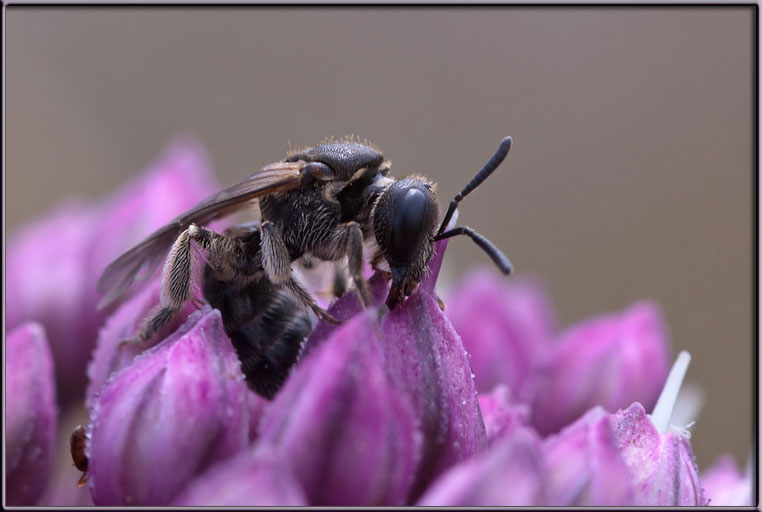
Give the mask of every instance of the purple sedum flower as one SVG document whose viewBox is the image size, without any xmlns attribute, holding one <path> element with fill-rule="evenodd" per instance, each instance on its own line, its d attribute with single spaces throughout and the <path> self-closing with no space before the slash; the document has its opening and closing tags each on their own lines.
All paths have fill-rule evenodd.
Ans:
<svg viewBox="0 0 762 512">
<path fill-rule="evenodd" d="M 543 449 L 548 471 L 547 483 L 549 504 L 555 506 L 625 506 L 633 504 L 633 488 L 629 471 L 620 452 L 614 432 L 614 423 L 611 416 L 600 407 L 596 407 L 557 434 L 544 441 Z"/>
<path fill-rule="evenodd" d="M 15 506 L 36 505 L 48 482 L 52 467 L 57 419 L 55 399 L 55 385 L 52 358 L 43 327 L 36 323 L 26 323 L 9 332 L 6 341 L 6 445 L 5 457 L 7 504 Z"/>
<path fill-rule="evenodd" d="M 546 504 L 545 487 L 544 483 L 546 472 L 541 446 L 541 441 L 535 432 L 528 428 L 518 428 L 513 433 L 498 440 L 488 452 L 455 466 L 437 479 L 416 504 L 422 506 L 536 506 Z"/>
<path fill-rule="evenodd" d="M 286 461 L 271 449 L 263 447 L 255 450 L 248 449 L 238 456 L 215 465 L 188 484 L 172 502 L 171 506 L 249 506 L 306 506 L 308 503 L 300 486 Z"/>
<path fill-rule="evenodd" d="M 578 324 L 563 333 L 536 377 L 532 405 L 532 423 L 540 434 L 545 435 L 556 432 L 592 407 L 599 405 L 611 412 L 637 401 L 649 409 L 654 405 L 666 378 L 668 367 L 668 341 L 663 319 L 659 309 L 651 302 L 639 302 L 620 313 L 600 316 Z"/>
<path fill-rule="evenodd" d="M 704 489 L 705 495 L 711 506 L 753 506 L 753 494 L 751 470 L 751 461 L 743 474 L 739 469 L 732 455 L 724 454 L 717 458 L 713 464 L 701 474 L 700 479 Z"/>
<path fill-rule="evenodd" d="M 512 278 L 508 280 L 490 267 L 475 270 L 466 274 L 450 295 L 445 312 L 460 336 L 469 355 L 475 378 L 476 387 L 479 392 L 488 392 L 498 384 L 506 384 L 517 398 L 524 400 L 526 382 L 549 348 L 549 343 L 555 334 L 555 314 L 543 290 L 534 282 Z"/>
<path fill-rule="evenodd" d="M 281 459 L 289 461 L 312 505 L 348 506 L 395 505 L 403 504 L 411 487 L 421 451 L 421 433 L 409 405 L 391 384 L 385 373 L 379 328 L 373 310 L 358 315 L 338 329 L 328 341 L 315 350 L 301 363 L 265 414 L 261 425 L 259 443 L 273 446 Z"/>
<path fill-rule="evenodd" d="M 93 398 L 90 424 L 88 428 L 89 484 L 95 505 L 163 505 L 169 503 L 189 479 L 204 471 L 213 463 L 230 457 L 241 451 L 248 443 L 248 410 L 246 402 L 248 393 L 235 351 L 223 330 L 219 312 L 208 307 L 193 314 L 182 327 L 161 343 L 135 358 L 130 365 L 112 376 Z"/>
<path fill-rule="evenodd" d="M 55 363 L 58 391 L 61 399 L 68 402 L 79 398 L 86 383 L 85 369 L 96 340 L 97 332 L 110 311 L 97 311 L 96 281 L 106 265 L 141 239 L 208 195 L 217 188 L 203 149 L 193 141 L 177 141 L 140 176 L 121 191 L 98 205 L 75 203 L 62 206 L 47 216 L 22 230 L 8 241 L 6 294 L 8 298 L 6 316 L 7 326 L 11 328 L 29 320 L 39 321 L 46 328 Z M 68 240 L 54 251 L 50 251 L 50 240 L 62 238 Z"/>
</svg>

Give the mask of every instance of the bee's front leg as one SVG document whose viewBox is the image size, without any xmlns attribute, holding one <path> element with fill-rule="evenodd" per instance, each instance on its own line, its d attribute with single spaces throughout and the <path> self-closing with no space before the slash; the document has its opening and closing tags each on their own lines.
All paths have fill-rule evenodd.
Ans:
<svg viewBox="0 0 762 512">
<path fill-rule="evenodd" d="M 342 323 L 326 311 L 318 306 L 311 294 L 293 277 L 289 254 L 284 242 L 278 231 L 271 222 L 265 220 L 262 224 L 261 249 L 263 267 L 267 276 L 273 283 L 282 284 L 300 303 L 309 308 L 319 317 L 333 324 Z"/>
</svg>

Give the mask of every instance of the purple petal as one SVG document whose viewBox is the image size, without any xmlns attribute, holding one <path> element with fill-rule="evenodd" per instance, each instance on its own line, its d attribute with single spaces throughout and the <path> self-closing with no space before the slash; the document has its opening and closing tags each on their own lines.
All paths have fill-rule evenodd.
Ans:
<svg viewBox="0 0 762 512">
<path fill-rule="evenodd" d="M 411 485 L 420 450 L 420 438 L 411 410 L 385 376 L 378 328 L 373 310 L 356 316 L 334 333 L 332 337 L 302 361 L 265 414 L 261 426 L 259 443 L 273 446 L 281 459 L 289 461 L 311 505 L 349 506 L 394 505 L 403 504 Z"/>
<path fill-rule="evenodd" d="M 90 363 L 87 369 L 89 380 L 86 396 L 88 407 L 92 406 L 91 402 L 94 396 L 106 380 L 115 372 L 129 365 L 133 358 L 142 352 L 148 347 L 155 345 L 185 322 L 190 314 L 195 311 L 195 307 L 189 303 L 185 304 L 181 310 L 168 325 L 143 343 L 130 343 L 122 344 L 121 342 L 134 336 L 139 330 L 144 320 L 153 308 L 159 303 L 160 283 L 155 281 L 119 307 L 117 311 L 108 319 L 104 327 L 99 331 L 97 344 Z"/>
<path fill-rule="evenodd" d="M 447 244 L 445 240 L 437 243 L 427 271 L 418 289 L 399 306 L 385 315 L 381 323 L 381 344 L 385 358 L 385 370 L 392 383 L 410 403 L 417 419 L 423 427 L 424 440 L 423 457 L 411 495 L 415 500 L 436 476 L 452 465 L 473 456 L 486 448 L 486 433 L 479 407 L 468 357 L 460 339 L 447 318 L 440 309 L 433 291 Z M 348 294 L 335 303 L 329 311 L 342 321 L 362 310 L 354 294 Z M 335 329 L 321 320 L 305 345 L 305 354 L 324 343 Z M 381 273 L 377 273 L 370 282 L 375 305 L 382 304 L 388 289 L 388 284 Z"/>
<path fill-rule="evenodd" d="M 593 409 L 577 421 L 563 429 L 560 433 L 545 440 L 543 448 L 548 471 L 547 483 L 549 504 L 555 506 L 624 506 L 633 505 L 633 489 L 629 472 L 621 454 L 614 434 L 612 419 L 601 407 Z"/>
<path fill-rule="evenodd" d="M 331 315 L 343 323 L 364 310 L 354 290 L 345 294 L 333 303 L 333 304 L 328 310 Z M 340 326 L 329 323 L 321 319 L 316 325 L 312 332 L 304 344 L 300 357 L 301 360 L 309 353 L 329 339 Z M 371 295 L 371 304 L 377 308 L 383 304 L 389 289 L 388 281 L 382 272 L 376 272 L 368 282 Z"/>
<path fill-rule="evenodd" d="M 6 452 L 5 456 L 7 503 L 14 506 L 36 504 L 48 482 L 52 468 L 57 418 L 55 399 L 55 385 L 52 358 L 43 327 L 36 323 L 27 323 L 8 333 L 6 344 Z"/>
<path fill-rule="evenodd" d="M 454 467 L 438 478 L 415 505 L 422 506 L 446 506 L 457 507 L 480 506 L 534 506 L 546 504 L 544 485 L 545 471 L 539 437 L 529 429 L 518 428 L 512 435 L 503 437 L 487 452 L 474 459 L 462 463 Z"/>
<path fill-rule="evenodd" d="M 173 501 L 173 506 L 295 506 L 306 506 L 307 502 L 303 492 L 286 462 L 273 451 L 266 449 L 259 449 L 255 451 L 249 450 L 234 458 L 217 464 L 192 481 L 187 486 Z"/>
<path fill-rule="evenodd" d="M 98 505 L 162 505 L 168 503 L 189 480 L 217 461 L 223 460 L 239 452 L 248 442 L 248 410 L 246 402 L 248 393 L 232 343 L 224 333 L 219 312 L 208 307 L 192 315 L 184 325 L 160 344 L 135 358 L 130 365 L 112 376 L 94 397 L 90 423 L 88 452 L 90 463 L 89 485 L 94 502 Z"/>
<path fill-rule="evenodd" d="M 85 369 L 96 340 L 97 330 L 110 312 L 96 310 L 98 299 L 96 283 L 106 265 L 143 238 L 214 191 L 217 187 L 209 169 L 206 156 L 201 146 L 190 141 L 177 141 L 136 180 L 100 205 L 72 204 L 60 208 L 20 232 L 9 241 L 6 292 L 8 299 L 7 323 L 12 327 L 30 319 L 42 323 L 48 333 L 56 368 L 58 390 L 61 400 L 68 402 L 81 398 L 86 382 Z M 51 251 L 51 240 L 67 240 Z"/>
<path fill-rule="evenodd" d="M 665 325 L 659 307 L 649 302 L 639 302 L 621 313 L 600 316 L 574 326 L 562 335 L 548 362 L 538 374 L 535 397 L 532 406 L 532 421 L 540 434 L 545 435 L 555 432 L 576 419 L 587 410 L 599 405 L 611 412 L 637 401 L 643 403 L 649 410 L 653 407 L 665 382 L 669 367 L 668 356 L 669 349 Z"/>
<path fill-rule="evenodd" d="M 450 295 L 445 312 L 460 336 L 470 356 L 471 364 L 476 377 L 475 382 L 478 391 L 485 392 L 502 383 L 508 385 L 516 397 L 524 400 L 524 385 L 530 373 L 549 349 L 549 343 L 555 333 L 555 317 L 549 301 L 541 288 L 531 281 L 503 277 L 491 268 L 482 268 L 466 274 Z"/>
<path fill-rule="evenodd" d="M 702 506 L 706 504 L 698 476 L 698 470 L 688 437 L 679 432 L 670 431 L 660 434 L 640 403 L 634 403 L 627 409 L 613 415 L 615 436 L 624 460 L 630 471 L 635 491 L 635 504 L 639 506 Z"/>
<path fill-rule="evenodd" d="M 732 455 L 724 454 L 715 461 L 710 468 L 703 472 L 700 478 L 704 488 L 705 495 L 711 506 L 744 506 L 748 507 L 753 505 L 753 497 L 752 482 L 750 466 L 744 474 L 739 470 Z"/>
<path fill-rule="evenodd" d="M 386 370 L 390 379 L 411 402 L 415 416 L 421 421 L 424 437 L 423 457 L 412 495 L 414 500 L 432 480 L 450 466 L 474 456 L 486 448 L 487 437 L 478 402 L 467 354 L 457 333 L 439 307 L 435 297 L 431 292 L 445 246 L 444 242 L 438 242 L 429 272 L 420 287 L 402 305 L 387 313 L 381 322 L 382 344 L 386 361 Z"/>
<path fill-rule="evenodd" d="M 509 389 L 504 385 L 499 385 L 489 394 L 479 394 L 478 399 L 487 434 L 488 441 L 491 447 L 499 439 L 514 432 L 518 428 L 528 427 L 530 411 L 526 404 L 517 403 L 512 400 Z"/>
</svg>

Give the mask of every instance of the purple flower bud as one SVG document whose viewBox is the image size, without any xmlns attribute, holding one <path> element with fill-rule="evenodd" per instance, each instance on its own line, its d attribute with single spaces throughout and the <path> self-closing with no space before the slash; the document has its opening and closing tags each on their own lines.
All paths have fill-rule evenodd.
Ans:
<svg viewBox="0 0 762 512">
<path fill-rule="evenodd" d="M 599 405 L 612 412 L 637 401 L 650 409 L 654 405 L 666 378 L 668 366 L 668 341 L 663 319 L 657 306 L 648 302 L 640 302 L 621 313 L 596 317 L 576 325 L 564 333 L 534 383 L 536 393 L 532 405 L 532 422 L 540 434 L 545 435 L 556 432 L 592 407 Z"/>
<path fill-rule="evenodd" d="M 670 430 L 660 433 L 646 414 L 641 404 L 635 403 L 625 410 L 617 412 L 614 416 L 614 427 L 618 445 L 624 460 L 630 471 L 635 491 L 635 506 L 702 506 L 706 505 L 698 475 L 698 471 L 688 436 L 681 432 Z"/>
<path fill-rule="evenodd" d="M 36 323 L 27 323 L 9 332 L 6 341 L 6 451 L 5 456 L 7 504 L 15 506 L 36 504 L 47 485 L 52 468 L 56 426 L 55 384 L 52 359 L 43 327 Z"/>
<path fill-rule="evenodd" d="M 384 372 L 380 337 L 374 311 L 358 315 L 335 331 L 331 337 L 301 362 L 265 414 L 261 426 L 259 444 L 273 446 L 282 460 L 289 461 L 311 505 L 349 506 L 402 505 L 410 488 L 420 453 L 420 435 L 409 407 L 389 381 Z"/>
<path fill-rule="evenodd" d="M 670 425 L 670 420 L 691 356 L 686 352 L 681 352 L 671 370 L 651 416 L 647 416 L 641 403 L 634 403 L 627 409 L 618 411 L 613 417 L 615 436 L 624 460 L 630 471 L 635 492 L 634 496 L 635 506 L 702 506 L 706 504 L 698 477 L 698 470 L 690 444 L 688 431 L 684 428 L 676 428 Z"/>
<path fill-rule="evenodd" d="M 543 448 L 548 471 L 547 483 L 549 504 L 553 506 L 622 506 L 633 505 L 633 490 L 629 471 L 621 455 L 613 429 L 613 420 L 601 407 L 596 407 L 557 434 L 545 440 Z"/>
<path fill-rule="evenodd" d="M 504 385 L 499 385 L 489 394 L 479 394 L 478 399 L 487 434 L 488 441 L 491 447 L 499 439 L 514 432 L 518 428 L 528 427 L 530 411 L 526 404 L 515 403 L 511 398 L 509 389 Z"/>
<path fill-rule="evenodd" d="M 22 230 L 9 241 L 6 292 L 8 297 L 7 326 L 12 327 L 29 320 L 39 321 L 46 328 L 56 367 L 58 389 L 61 399 L 68 402 L 80 398 L 86 384 L 86 366 L 95 343 L 98 329 L 110 311 L 98 311 L 96 283 L 105 266 L 141 239 L 208 195 L 216 189 L 203 149 L 195 143 L 178 141 L 140 176 L 125 188 L 99 205 L 71 204 L 60 207 L 47 216 Z M 51 240 L 67 240 L 51 252 Z"/>
<path fill-rule="evenodd" d="M 732 456 L 726 454 L 719 457 L 710 468 L 703 472 L 700 478 L 704 488 L 705 495 L 711 506 L 744 506 L 748 507 L 753 505 L 753 496 L 751 472 L 751 463 L 747 468 L 746 472 L 742 474 Z"/>
<path fill-rule="evenodd" d="M 250 449 L 235 457 L 217 464 L 189 483 L 172 502 L 172 506 L 223 506 L 227 507 L 238 506 L 306 506 L 307 502 L 303 492 L 287 463 L 272 450 L 259 448 L 255 451 Z"/>
<path fill-rule="evenodd" d="M 410 496 L 414 501 L 435 477 L 453 464 L 472 457 L 486 448 L 487 438 L 473 382 L 473 378 L 467 354 L 457 333 L 439 307 L 434 291 L 447 241 L 437 243 L 427 271 L 418 289 L 400 305 L 382 317 L 380 332 L 385 372 L 393 385 L 410 404 L 424 435 L 422 460 Z M 341 321 L 350 317 L 362 309 L 354 294 L 348 294 L 336 302 L 328 311 Z M 305 354 L 324 343 L 337 328 L 320 321 L 305 345 Z M 369 282 L 374 305 L 383 304 L 389 286 L 381 273 L 377 273 Z"/>
<path fill-rule="evenodd" d="M 94 271 L 86 265 L 87 253 L 91 250 L 92 236 L 96 221 L 94 209 L 79 204 L 69 204 L 58 208 L 45 218 L 27 226 L 8 241 L 6 284 L 7 307 L 6 312 L 7 328 L 13 328 L 26 321 L 38 321 L 49 334 L 50 349 L 55 362 L 59 395 L 64 398 L 84 388 L 86 377 L 84 369 L 94 342 L 97 323 L 94 302 L 87 302 L 87 286 L 94 283 L 88 274 Z M 53 240 L 66 240 L 56 245 L 55 251 L 50 248 Z"/>
<path fill-rule="evenodd" d="M 424 440 L 422 461 L 411 496 L 415 500 L 430 482 L 450 466 L 473 457 L 487 448 L 486 431 L 479 406 L 468 356 L 457 333 L 438 305 L 434 288 L 446 246 L 446 241 L 437 242 L 427 273 L 418 289 L 402 305 L 387 313 L 381 321 L 382 343 L 386 364 L 386 371 L 390 379 L 410 401 L 415 414 L 421 422 Z"/>
<path fill-rule="evenodd" d="M 515 397 L 524 400 L 524 385 L 530 373 L 549 348 L 549 342 L 555 334 L 555 317 L 551 306 L 542 289 L 530 281 L 518 281 L 514 278 L 506 279 L 491 268 L 486 268 L 468 272 L 450 295 L 445 312 L 460 336 L 469 355 L 475 378 L 476 389 L 480 392 L 490 391 L 499 383 L 507 384 Z"/>
<path fill-rule="evenodd" d="M 544 485 L 545 471 L 540 441 L 539 437 L 530 429 L 519 428 L 510 435 L 500 438 L 490 450 L 474 459 L 456 465 L 437 479 L 416 504 L 420 506 L 448 506 L 455 507 L 478 506 L 533 506 L 546 504 Z"/>
<path fill-rule="evenodd" d="M 161 343 L 136 357 L 131 364 L 107 380 L 93 400 L 90 424 L 88 428 L 89 485 L 95 505 L 165 505 L 194 476 L 204 471 L 212 464 L 238 453 L 248 442 L 248 410 L 246 402 L 248 393 L 234 348 L 224 332 L 219 312 L 207 307 L 192 315 L 184 325 Z"/>
<path fill-rule="evenodd" d="M 89 380 L 86 396 L 86 403 L 90 408 L 93 397 L 108 378 L 115 372 L 129 365 L 133 358 L 142 352 L 148 347 L 153 346 L 166 337 L 184 323 L 195 308 L 190 302 L 186 302 L 181 310 L 170 323 L 143 343 L 122 343 L 122 341 L 132 338 L 139 330 L 143 322 L 152 309 L 159 303 L 160 281 L 155 281 L 126 302 L 121 305 L 113 315 L 109 317 L 104 326 L 99 332 L 97 344 L 87 369 Z"/>
</svg>

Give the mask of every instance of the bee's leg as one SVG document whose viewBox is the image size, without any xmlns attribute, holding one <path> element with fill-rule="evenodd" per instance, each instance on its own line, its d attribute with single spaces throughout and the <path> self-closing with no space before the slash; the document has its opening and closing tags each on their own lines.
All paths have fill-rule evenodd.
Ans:
<svg viewBox="0 0 762 512">
<path fill-rule="evenodd" d="M 357 294 L 363 306 L 366 307 L 370 304 L 370 296 L 369 287 L 363 275 L 364 262 L 363 251 L 363 237 L 362 230 L 357 222 L 353 221 L 337 226 L 334 230 L 327 246 L 320 255 L 326 259 L 335 260 L 347 255 L 348 263 L 348 269 L 357 290 Z"/>
<path fill-rule="evenodd" d="M 339 324 L 340 322 L 326 311 L 318 306 L 310 294 L 294 277 L 290 266 L 291 262 L 288 251 L 282 238 L 273 224 L 266 220 L 262 225 L 261 247 L 263 267 L 268 278 L 274 283 L 283 284 L 300 303 L 309 308 L 320 318 L 324 319 L 330 323 Z"/>
<path fill-rule="evenodd" d="M 155 307 L 144 322 L 135 338 L 126 341 L 143 342 L 167 325 L 181 308 L 185 301 L 190 299 L 189 295 L 193 260 L 191 241 L 195 241 L 198 245 L 209 252 L 210 260 L 214 262 L 226 261 L 231 268 L 219 269 L 234 272 L 232 265 L 241 258 L 242 251 L 236 241 L 228 237 L 192 224 L 177 238 L 165 263 L 162 280 L 159 306 Z M 194 303 L 199 302 L 194 298 Z"/>
<path fill-rule="evenodd" d="M 332 293 L 334 297 L 338 298 L 342 296 L 346 293 L 348 286 L 346 273 L 342 267 L 339 262 L 334 262 L 334 276 L 332 284 Z"/>
<path fill-rule="evenodd" d="M 350 274 L 357 290 L 359 298 L 364 308 L 370 304 L 370 297 L 369 286 L 363 275 L 364 260 L 363 255 L 363 236 L 362 231 L 358 223 L 354 222 L 347 223 L 347 240 L 346 244 L 348 259 L 348 266 Z"/>
</svg>

